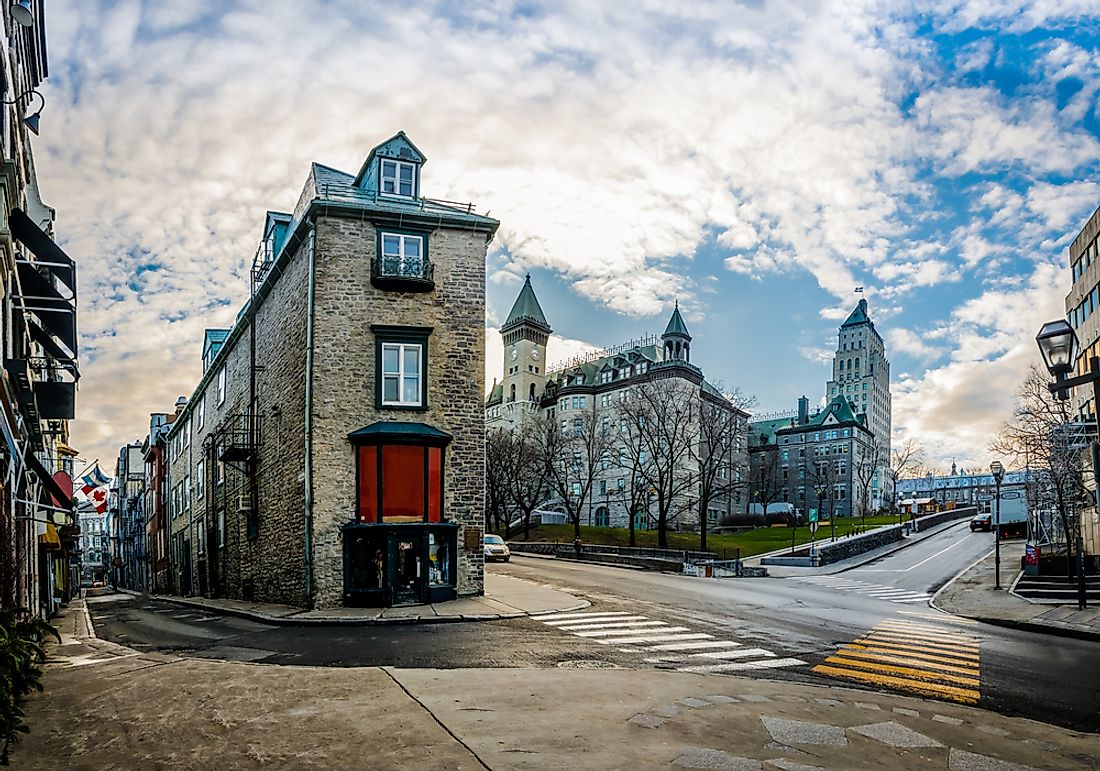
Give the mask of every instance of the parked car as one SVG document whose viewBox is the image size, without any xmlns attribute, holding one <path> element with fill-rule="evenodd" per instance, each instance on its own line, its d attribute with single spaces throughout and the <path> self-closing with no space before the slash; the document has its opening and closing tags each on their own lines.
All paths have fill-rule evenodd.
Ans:
<svg viewBox="0 0 1100 771">
<path fill-rule="evenodd" d="M 970 528 L 972 532 L 980 530 L 988 532 L 992 531 L 993 526 L 992 521 L 992 515 L 988 513 L 979 513 L 970 520 Z"/>
<path fill-rule="evenodd" d="M 496 560 L 508 562 L 510 558 L 510 550 L 502 538 L 499 535 L 489 534 L 484 535 L 484 557 L 486 561 Z"/>
</svg>

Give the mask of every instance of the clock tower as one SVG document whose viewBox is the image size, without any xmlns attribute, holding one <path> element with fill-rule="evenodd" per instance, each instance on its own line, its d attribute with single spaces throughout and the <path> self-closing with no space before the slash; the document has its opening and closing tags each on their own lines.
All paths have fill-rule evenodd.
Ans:
<svg viewBox="0 0 1100 771">
<path fill-rule="evenodd" d="M 501 416 L 513 423 L 519 422 L 526 411 L 535 412 L 547 381 L 546 364 L 546 345 L 552 330 L 545 317 L 534 291 L 528 274 L 508 317 L 500 330 L 504 345 L 504 372 Z"/>
</svg>

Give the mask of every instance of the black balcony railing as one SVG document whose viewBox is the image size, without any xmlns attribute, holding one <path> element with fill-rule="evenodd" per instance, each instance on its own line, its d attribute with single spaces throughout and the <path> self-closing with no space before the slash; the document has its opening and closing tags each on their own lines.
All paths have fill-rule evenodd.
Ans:
<svg viewBox="0 0 1100 771">
<path fill-rule="evenodd" d="M 386 290 L 412 292 L 426 292 L 434 289 L 434 268 L 431 262 L 424 258 L 376 257 L 372 260 L 371 273 L 371 282 L 375 287 Z"/>
</svg>

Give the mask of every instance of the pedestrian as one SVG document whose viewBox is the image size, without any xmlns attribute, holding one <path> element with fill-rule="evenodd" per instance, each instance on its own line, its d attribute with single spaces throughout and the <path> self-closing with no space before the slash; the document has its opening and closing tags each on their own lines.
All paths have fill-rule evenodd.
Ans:
<svg viewBox="0 0 1100 771">
<path fill-rule="evenodd" d="M 579 561 L 581 558 L 582 546 L 582 542 L 579 536 L 574 539 L 573 543 L 573 547 L 575 552 L 576 559 Z"/>
</svg>

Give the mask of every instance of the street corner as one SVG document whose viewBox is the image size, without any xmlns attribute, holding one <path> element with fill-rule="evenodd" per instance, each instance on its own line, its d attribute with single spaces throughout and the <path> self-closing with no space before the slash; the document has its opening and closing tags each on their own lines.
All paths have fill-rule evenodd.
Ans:
<svg viewBox="0 0 1100 771">
<path fill-rule="evenodd" d="M 648 767 L 778 769 L 940 768 L 1000 771 L 1095 768 L 1095 737 L 1019 718 L 1006 717 L 972 707 L 880 693 L 718 675 L 606 670 L 544 672 L 540 670 L 398 671 L 392 675 L 491 767 Z M 507 716 L 524 714 L 526 730 L 516 735 Z"/>
</svg>

